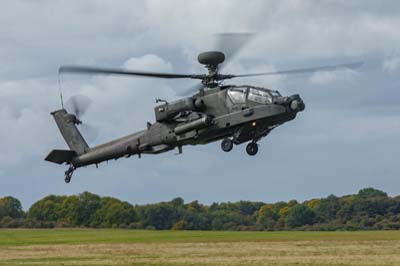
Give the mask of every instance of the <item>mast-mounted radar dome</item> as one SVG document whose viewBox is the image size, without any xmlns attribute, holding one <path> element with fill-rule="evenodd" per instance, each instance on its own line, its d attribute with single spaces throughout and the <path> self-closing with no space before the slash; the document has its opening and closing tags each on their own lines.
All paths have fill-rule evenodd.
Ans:
<svg viewBox="0 0 400 266">
<path fill-rule="evenodd" d="M 203 52 L 198 55 L 198 61 L 200 64 L 207 65 L 212 65 L 214 66 L 223 63 L 225 60 L 225 54 L 219 51 L 209 51 L 207 52 Z"/>
</svg>

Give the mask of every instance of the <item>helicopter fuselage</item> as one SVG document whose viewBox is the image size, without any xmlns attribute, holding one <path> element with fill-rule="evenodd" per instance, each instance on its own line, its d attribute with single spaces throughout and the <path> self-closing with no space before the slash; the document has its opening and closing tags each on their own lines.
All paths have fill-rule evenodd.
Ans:
<svg viewBox="0 0 400 266">
<path fill-rule="evenodd" d="M 178 147 L 180 153 L 183 145 L 190 145 L 205 144 L 219 140 L 230 138 L 235 145 L 250 141 L 256 142 L 267 135 L 272 129 L 296 117 L 297 112 L 304 110 L 304 103 L 298 95 L 283 97 L 276 91 L 248 86 L 228 86 L 210 89 L 206 91 L 201 91 L 194 96 L 170 103 L 165 103 L 155 107 L 157 121 L 152 124 L 148 123 L 147 129 L 132 134 L 113 141 L 90 148 L 82 154 L 72 158 L 71 164 L 75 168 L 84 166 L 122 157 L 130 157 L 131 155 L 156 154 L 168 151 Z M 159 114 L 170 112 L 170 116 Z"/>
</svg>

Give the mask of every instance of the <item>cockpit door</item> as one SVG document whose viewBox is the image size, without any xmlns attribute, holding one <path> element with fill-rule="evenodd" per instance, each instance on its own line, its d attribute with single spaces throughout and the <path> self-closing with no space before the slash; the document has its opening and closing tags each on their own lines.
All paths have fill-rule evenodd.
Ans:
<svg viewBox="0 0 400 266">
<path fill-rule="evenodd" d="M 238 109 L 242 109 L 246 107 L 246 103 L 247 93 L 248 88 L 246 87 L 233 87 L 227 90 L 227 105 L 233 109 L 235 110 Z"/>
</svg>

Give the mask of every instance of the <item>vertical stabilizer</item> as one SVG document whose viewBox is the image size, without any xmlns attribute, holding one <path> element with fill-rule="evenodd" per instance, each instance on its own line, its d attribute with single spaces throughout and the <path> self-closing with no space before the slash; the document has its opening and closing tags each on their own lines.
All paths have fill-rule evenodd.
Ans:
<svg viewBox="0 0 400 266">
<path fill-rule="evenodd" d="M 88 144 L 86 142 L 76 126 L 79 121 L 75 115 L 67 113 L 66 109 L 60 109 L 62 110 L 55 111 L 51 113 L 53 116 L 62 135 L 70 149 L 78 155 L 85 153 L 89 148 Z"/>
</svg>

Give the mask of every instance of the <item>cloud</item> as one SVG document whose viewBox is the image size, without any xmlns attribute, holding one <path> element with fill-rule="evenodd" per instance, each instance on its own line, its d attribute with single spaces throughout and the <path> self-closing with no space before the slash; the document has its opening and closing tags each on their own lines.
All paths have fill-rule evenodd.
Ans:
<svg viewBox="0 0 400 266">
<path fill-rule="evenodd" d="M 396 72 L 400 67 L 400 55 L 394 55 L 392 56 L 386 57 L 383 62 L 382 68 L 384 72 L 392 73 Z"/>
<path fill-rule="evenodd" d="M 148 54 L 137 58 L 131 58 L 126 61 L 123 65 L 125 68 L 134 70 L 139 69 L 143 71 L 153 71 L 168 72 L 172 72 L 172 67 L 171 63 L 166 62 L 161 58 L 156 55 L 152 54 Z"/>
<path fill-rule="evenodd" d="M 46 149 L 44 145 L 57 143 L 51 137 L 51 132 L 52 124 L 49 106 L 55 106 L 48 101 L 52 100 L 56 100 L 57 91 L 55 86 L 51 86 L 51 82 L 44 80 L 23 80 L 21 81 L 4 82 L 0 83 L 1 92 L 0 103 L 0 120 L 2 124 L 2 130 L 0 130 L 0 166 L 10 165 L 17 165 L 26 159 L 41 152 L 43 153 Z"/>
</svg>

